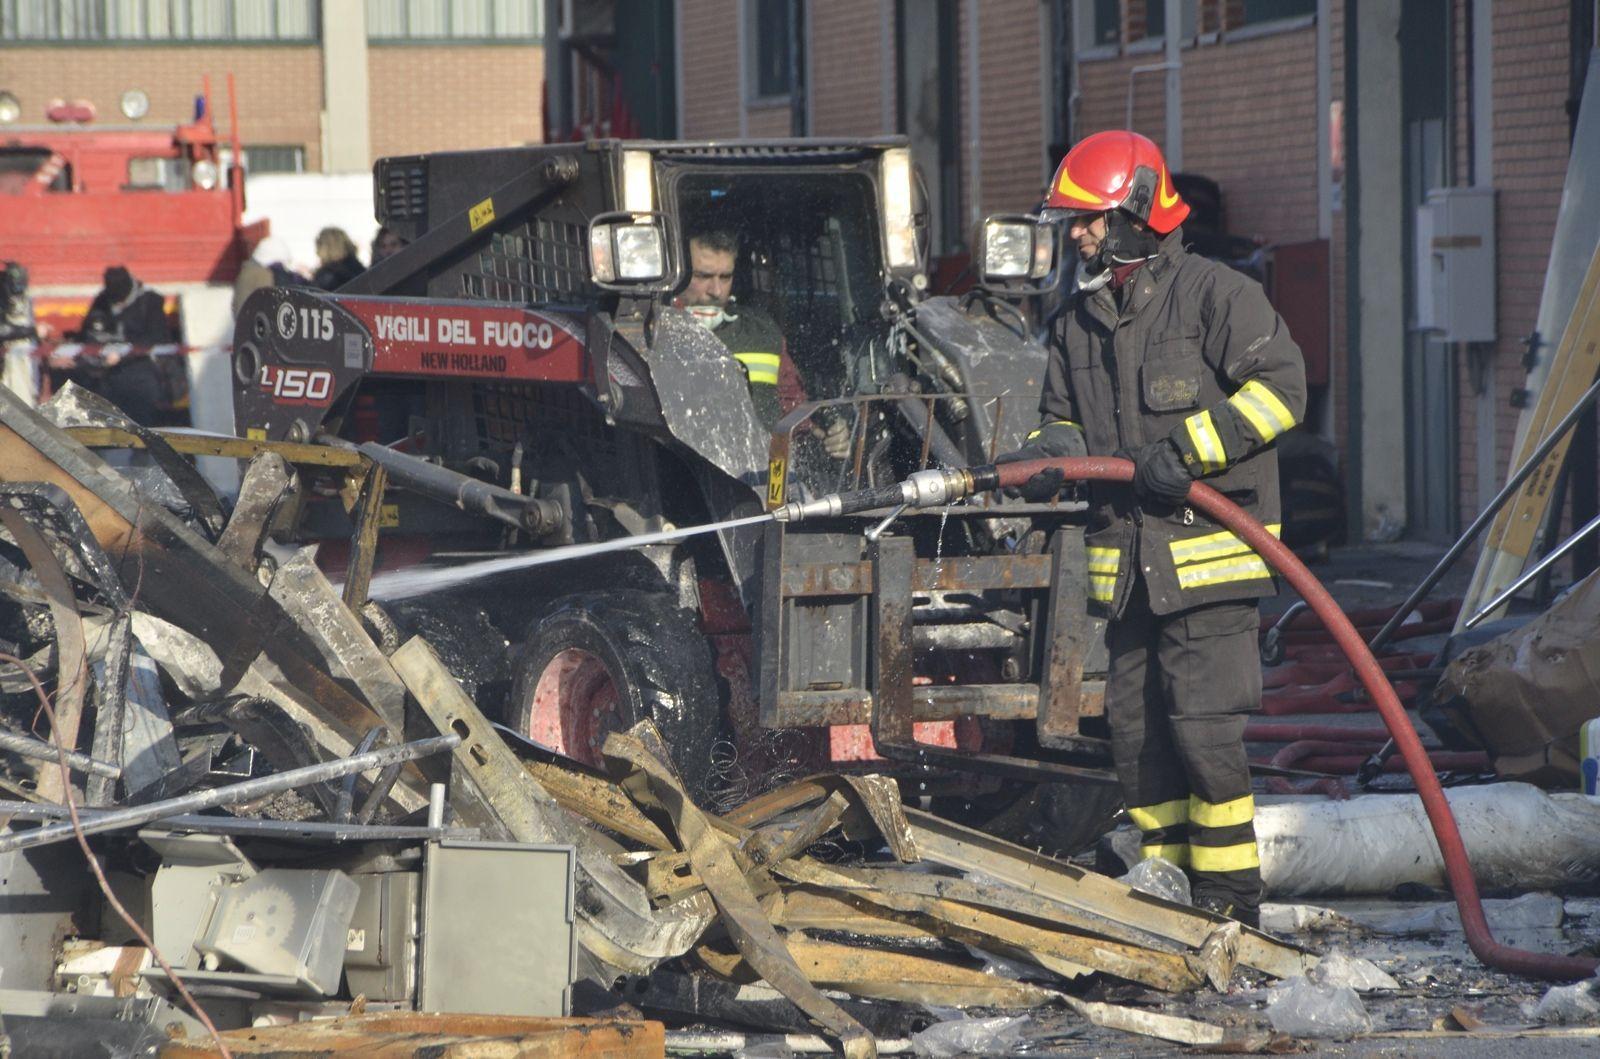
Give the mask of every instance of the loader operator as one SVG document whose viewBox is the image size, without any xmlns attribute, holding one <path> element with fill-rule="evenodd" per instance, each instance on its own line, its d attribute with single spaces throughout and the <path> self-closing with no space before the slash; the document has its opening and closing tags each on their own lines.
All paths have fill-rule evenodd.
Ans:
<svg viewBox="0 0 1600 1059">
<path fill-rule="evenodd" d="M 711 330 L 745 371 L 758 419 L 769 431 L 784 414 L 807 399 L 798 371 L 786 352 L 784 340 L 775 321 L 768 314 L 750 305 L 736 305 L 732 291 L 739 248 L 737 237 L 730 231 L 706 229 L 690 236 L 690 279 L 682 297 L 683 306 L 701 323 Z M 834 459 L 842 459 L 849 450 L 849 425 L 839 419 L 833 419 L 822 432 L 823 449 Z"/>
<path fill-rule="evenodd" d="M 1202 478 L 1277 533 L 1280 520 L 1275 440 L 1303 417 L 1306 390 L 1301 352 L 1257 283 L 1221 264 L 1185 252 L 1180 226 L 1190 209 L 1175 192 L 1161 152 L 1153 142 L 1128 130 L 1087 136 L 1065 156 L 1055 175 L 1045 209 L 1062 212 L 1077 250 L 1078 289 L 1052 328 L 1052 352 L 1041 399 L 1042 424 L 1005 460 L 1083 454 L 1122 456 L 1136 464 L 1133 485 L 1095 484 L 1086 538 L 1091 610 L 1109 619 L 1106 709 L 1116 770 L 1145 858 L 1161 856 L 1187 869 L 1197 906 L 1256 925 L 1262 885 L 1253 825 L 1254 807 L 1243 737 L 1246 715 L 1260 706 L 1257 598 L 1276 592 L 1265 562 L 1235 536 L 1184 502 L 1191 480 Z M 1027 499 L 1046 500 L 1061 488 L 1060 472 L 1041 472 L 1021 489 Z"/>
</svg>

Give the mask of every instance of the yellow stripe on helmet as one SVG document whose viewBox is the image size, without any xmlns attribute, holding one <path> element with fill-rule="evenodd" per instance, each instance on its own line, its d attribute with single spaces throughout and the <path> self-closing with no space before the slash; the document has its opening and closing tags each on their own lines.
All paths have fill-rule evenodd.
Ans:
<svg viewBox="0 0 1600 1059">
<path fill-rule="evenodd" d="M 1104 197 L 1088 190 L 1077 184 L 1071 177 L 1065 162 L 1060 166 L 1060 175 L 1056 188 L 1058 193 L 1074 201 L 1074 205 L 1081 204 L 1081 208 L 1092 209 L 1106 209 L 1114 204 Z"/>
</svg>

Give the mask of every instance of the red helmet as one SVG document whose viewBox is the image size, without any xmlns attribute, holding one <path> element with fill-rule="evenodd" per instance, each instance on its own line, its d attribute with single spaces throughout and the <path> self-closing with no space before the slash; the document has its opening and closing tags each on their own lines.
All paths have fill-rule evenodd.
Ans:
<svg viewBox="0 0 1600 1059">
<path fill-rule="evenodd" d="M 1189 213 L 1189 208 L 1172 186 L 1171 178 L 1160 149 L 1149 138 L 1127 130 L 1110 130 L 1090 135 L 1073 146 L 1057 168 L 1044 208 L 1095 212 L 1118 208 L 1148 225 L 1155 232 L 1164 236 L 1180 225 Z"/>
</svg>

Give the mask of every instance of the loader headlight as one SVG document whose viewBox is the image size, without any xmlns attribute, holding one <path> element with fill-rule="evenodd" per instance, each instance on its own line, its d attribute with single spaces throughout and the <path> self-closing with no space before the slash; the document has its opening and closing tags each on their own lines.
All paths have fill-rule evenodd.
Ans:
<svg viewBox="0 0 1600 1059">
<path fill-rule="evenodd" d="M 985 225 L 984 242 L 984 272 L 986 276 L 1002 279 L 1012 279 L 1026 277 L 1031 269 L 1033 258 L 1033 234 L 1030 226 L 1020 223 L 990 221 Z"/>
<path fill-rule="evenodd" d="M 616 261 L 618 278 L 624 280 L 647 280 L 660 278 L 665 272 L 664 263 L 663 242 L 660 229 L 652 224 L 636 224 L 615 228 Z"/>
<path fill-rule="evenodd" d="M 881 161 L 881 192 L 887 263 L 891 269 L 914 268 L 919 264 L 917 252 L 912 160 L 910 150 L 906 148 L 893 148 L 884 151 Z"/>
<path fill-rule="evenodd" d="M 1046 289 L 1055 283 L 1040 287 L 1040 281 L 1051 280 L 1057 261 L 1058 251 L 1056 227 L 1031 215 L 997 215 L 986 218 L 979 232 L 979 255 L 983 283 L 1021 293 Z"/>
<path fill-rule="evenodd" d="M 669 289 L 676 281 L 665 219 L 659 214 L 612 213 L 595 217 L 589 231 L 591 280 L 602 287 L 635 290 Z"/>
<path fill-rule="evenodd" d="M 654 210 L 654 184 L 653 161 L 650 151 L 630 150 L 622 152 L 623 176 L 623 205 L 625 209 L 637 213 L 647 213 Z"/>
<path fill-rule="evenodd" d="M 0 91 L 0 124 L 13 124 L 21 117 L 21 106 L 17 97 L 8 91 Z"/>
</svg>

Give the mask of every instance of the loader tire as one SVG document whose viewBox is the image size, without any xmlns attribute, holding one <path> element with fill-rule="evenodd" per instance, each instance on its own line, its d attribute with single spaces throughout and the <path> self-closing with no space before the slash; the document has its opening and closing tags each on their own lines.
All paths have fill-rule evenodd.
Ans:
<svg viewBox="0 0 1600 1059">
<path fill-rule="evenodd" d="M 507 713 L 511 724 L 524 735 L 588 765 L 599 767 L 605 736 L 646 719 L 655 721 L 691 796 L 701 803 L 714 790 L 713 745 L 724 735 L 725 721 L 710 646 L 699 628 L 696 615 L 664 594 L 624 590 L 605 593 L 584 593 L 559 598 L 535 621 L 513 663 L 513 682 Z"/>
</svg>

